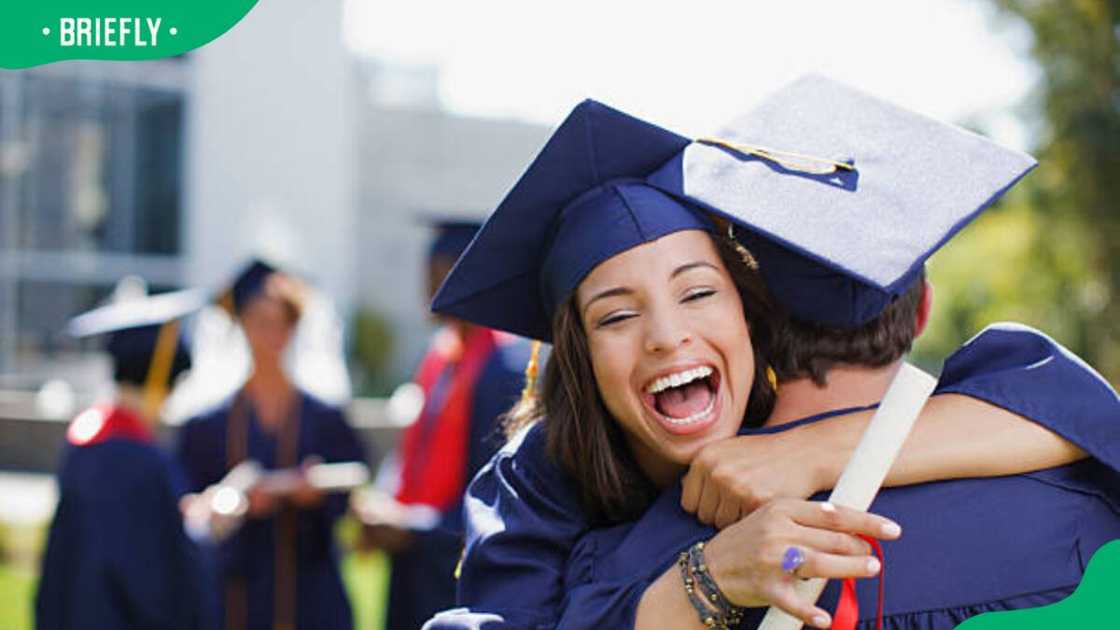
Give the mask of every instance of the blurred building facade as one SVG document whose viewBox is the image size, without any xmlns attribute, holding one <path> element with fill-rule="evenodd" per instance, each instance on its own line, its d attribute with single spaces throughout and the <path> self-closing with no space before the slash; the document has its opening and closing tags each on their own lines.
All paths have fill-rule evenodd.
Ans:
<svg viewBox="0 0 1120 630">
<path fill-rule="evenodd" d="M 182 156 L 184 110 L 187 92 L 187 61 L 175 59 L 143 64 L 66 63 L 0 75 L 0 263 L 0 367 L 11 381 L 20 357 L 54 350 L 62 341 L 58 335 L 67 317 L 101 299 L 122 275 L 140 272 L 154 289 L 175 287 L 182 282 L 183 163 Z"/>
<path fill-rule="evenodd" d="M 363 309 L 386 320 L 394 349 L 386 369 L 394 378 L 406 376 L 430 331 L 423 291 L 423 269 L 427 230 L 420 217 L 433 214 L 481 217 L 495 205 L 548 136 L 546 128 L 517 122 L 461 118 L 440 111 L 436 71 L 429 67 L 399 67 L 355 58 L 341 43 L 341 1 L 272 0 L 258 5 L 236 28 L 217 40 L 181 58 L 139 63 L 71 62 L 0 74 L 0 376 L 0 387 L 36 387 L 54 358 L 82 348 L 58 335 L 68 317 L 103 300 L 120 276 L 139 274 L 154 291 L 190 285 L 218 287 L 246 257 L 261 254 L 304 274 L 333 298 L 344 320 Z"/>
</svg>

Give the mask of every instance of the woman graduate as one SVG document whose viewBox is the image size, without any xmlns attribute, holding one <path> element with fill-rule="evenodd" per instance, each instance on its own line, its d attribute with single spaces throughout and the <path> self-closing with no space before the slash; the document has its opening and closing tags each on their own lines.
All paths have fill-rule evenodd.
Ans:
<svg viewBox="0 0 1120 630">
<path fill-rule="evenodd" d="M 202 492 L 240 463 L 252 459 L 266 470 L 279 469 L 297 470 L 311 462 L 364 462 L 364 454 L 358 439 L 338 409 L 328 406 L 294 386 L 284 371 L 283 357 L 299 319 L 303 286 L 295 279 L 262 262 L 254 261 L 238 277 L 224 300 L 240 323 L 251 351 L 253 364 L 248 381 L 230 400 L 211 411 L 187 422 L 181 429 L 177 454 L 194 492 Z M 339 572 L 339 560 L 333 537 L 334 524 L 347 508 L 346 496 L 327 496 L 302 477 L 300 483 L 279 493 L 258 486 L 249 491 L 248 521 L 219 548 L 221 619 L 225 630 L 276 629 L 350 628 L 353 620 Z"/>
<path fill-rule="evenodd" d="M 741 424 L 758 426 L 770 413 L 765 357 L 770 335 L 765 294 L 757 278 L 703 214 L 639 180 L 689 145 L 688 140 L 593 102 L 585 102 L 570 115 L 481 232 L 435 300 L 435 311 L 554 343 L 539 407 L 529 415 L 547 417 L 516 438 L 473 483 L 467 500 L 468 540 L 460 586 L 460 603 L 470 608 L 436 618 L 431 627 L 555 627 L 576 591 L 565 592 L 567 558 L 574 541 L 591 527 L 635 520 L 660 489 L 671 487 L 700 448 L 735 434 Z M 1080 454 L 1047 432 L 981 402 L 945 398 L 931 404 L 888 484 L 959 475 L 1007 473 L 1069 461 Z M 866 575 L 867 547 L 824 530 L 866 531 L 884 523 L 842 511 L 822 520 L 811 504 L 799 503 L 805 519 L 795 530 L 822 548 L 822 540 L 845 541 L 829 548 L 849 557 L 840 565 L 852 575 Z M 809 466 L 783 468 L 794 476 L 780 492 L 803 497 L 835 483 L 840 456 Z M 993 457 L 982 467 L 925 447 L 941 443 L 946 431 L 985 443 Z M 826 430 L 855 443 L 868 411 L 832 423 Z M 772 603 L 771 590 L 789 577 L 760 569 L 754 595 Z M 809 447 L 819 438 L 816 427 L 785 436 L 785 442 Z M 614 368 L 611 357 L 636 356 L 637 364 Z M 606 344 L 626 338 L 631 345 L 606 351 Z M 680 265 L 664 270 L 668 260 Z"/>
<path fill-rule="evenodd" d="M 161 406 L 175 379 L 190 367 L 190 358 L 179 334 L 179 319 L 204 305 L 206 299 L 203 292 L 187 291 L 125 300 L 96 309 L 72 320 L 68 331 L 75 336 L 106 335 L 106 350 L 112 359 L 116 393 L 112 400 L 83 411 L 70 425 L 58 477 L 60 500 L 50 529 L 35 605 L 38 630 L 204 629 L 212 627 L 207 612 L 203 564 L 199 551 L 184 532 L 178 504 L 184 489 L 180 472 L 153 441 Z"/>
</svg>

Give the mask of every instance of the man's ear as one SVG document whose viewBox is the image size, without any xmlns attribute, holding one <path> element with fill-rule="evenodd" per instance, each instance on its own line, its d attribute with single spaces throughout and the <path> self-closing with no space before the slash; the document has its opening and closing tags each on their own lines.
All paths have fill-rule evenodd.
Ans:
<svg viewBox="0 0 1120 630">
<path fill-rule="evenodd" d="M 924 331 L 928 323 L 929 317 L 931 313 L 933 300 L 933 285 L 927 278 L 924 283 L 922 296 L 918 305 L 915 319 L 914 338 L 918 338 Z"/>
</svg>

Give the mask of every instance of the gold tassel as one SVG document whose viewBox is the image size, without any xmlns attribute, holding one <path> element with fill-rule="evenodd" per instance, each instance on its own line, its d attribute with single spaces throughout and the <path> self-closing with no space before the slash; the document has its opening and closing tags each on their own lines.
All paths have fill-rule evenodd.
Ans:
<svg viewBox="0 0 1120 630">
<path fill-rule="evenodd" d="M 461 551 L 459 558 L 454 569 L 453 576 L 455 580 L 459 580 L 461 576 L 462 569 L 463 563 L 465 559 L 465 546 Z"/>
<path fill-rule="evenodd" d="M 530 358 L 525 369 L 525 385 L 521 397 L 521 404 L 524 404 L 531 400 L 534 396 L 535 389 L 539 366 L 538 365 L 540 352 L 542 344 L 540 341 L 533 341 Z"/>
<path fill-rule="evenodd" d="M 177 348 L 179 333 L 179 320 L 165 323 L 160 327 L 152 357 L 146 377 L 143 392 L 145 411 L 152 417 L 158 416 L 160 408 L 169 391 L 168 382 Z"/>
<path fill-rule="evenodd" d="M 745 154 L 750 155 L 776 163 L 786 169 L 821 175 L 830 174 L 839 170 L 856 171 L 855 167 L 849 163 L 836 160 L 760 146 L 733 142 L 717 138 L 699 138 L 695 142 L 708 145 L 727 148 Z"/>
</svg>

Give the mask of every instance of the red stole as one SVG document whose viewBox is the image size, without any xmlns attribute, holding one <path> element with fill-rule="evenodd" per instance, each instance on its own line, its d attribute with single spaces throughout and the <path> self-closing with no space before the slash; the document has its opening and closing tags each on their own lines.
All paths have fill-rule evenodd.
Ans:
<svg viewBox="0 0 1120 630">
<path fill-rule="evenodd" d="M 832 629 L 837 630 L 853 630 L 858 622 L 859 618 L 859 608 L 855 582 L 855 578 L 847 578 L 842 580 L 840 597 L 833 618 Z M 882 630 L 883 624 L 883 616 L 885 577 L 885 562 L 883 550 L 879 542 L 872 538 L 862 535 L 858 536 L 871 545 L 879 560 L 881 569 L 878 578 L 878 594 L 876 624 L 877 630 Z"/>
<path fill-rule="evenodd" d="M 425 395 L 425 402 L 418 419 L 404 431 L 401 443 L 401 482 L 396 498 L 404 504 L 425 504 L 442 511 L 448 509 L 459 500 L 465 487 L 472 404 L 477 383 L 486 364 L 498 343 L 498 332 L 486 328 L 470 327 L 464 340 L 449 326 L 438 331 L 415 376 Z"/>
<path fill-rule="evenodd" d="M 70 424 L 67 433 L 67 441 L 74 446 L 84 446 L 98 444 L 114 438 L 128 439 L 144 443 L 154 442 L 152 431 L 137 414 L 119 405 L 107 403 L 94 406 L 79 414 Z"/>
</svg>

